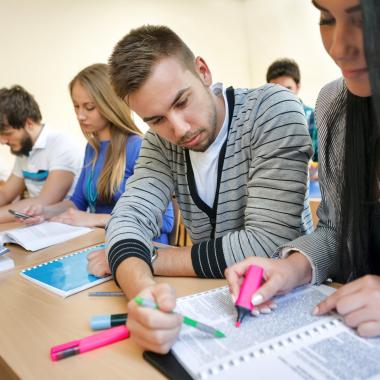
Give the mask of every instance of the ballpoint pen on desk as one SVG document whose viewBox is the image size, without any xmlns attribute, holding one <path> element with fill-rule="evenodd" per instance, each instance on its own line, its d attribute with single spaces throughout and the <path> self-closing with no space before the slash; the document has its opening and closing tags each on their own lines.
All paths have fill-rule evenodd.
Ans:
<svg viewBox="0 0 380 380">
<path fill-rule="evenodd" d="M 95 349 L 125 339 L 129 337 L 129 331 L 125 325 L 121 325 L 89 336 L 60 345 L 51 348 L 50 353 L 51 359 L 55 361 L 59 360 Z"/>
<path fill-rule="evenodd" d="M 225 337 L 224 333 L 212 327 L 192 319 L 186 316 L 181 315 L 183 319 L 183 323 L 187 325 L 195 328 L 206 333 L 213 335 L 213 336 L 218 338 Z M 139 297 L 135 297 L 134 299 L 136 303 L 140 306 L 147 307 L 153 309 L 158 309 L 159 311 L 158 305 L 155 304 L 152 300 Z"/>
<path fill-rule="evenodd" d="M 264 269 L 260 267 L 255 265 L 250 265 L 246 271 L 244 280 L 240 288 L 239 295 L 236 301 L 235 306 L 237 310 L 238 314 L 237 319 L 235 326 L 239 327 L 244 317 L 248 314 L 250 314 L 254 307 L 252 303 L 252 296 L 257 290 L 260 286 L 262 282 Z"/>
<path fill-rule="evenodd" d="M 125 294 L 121 291 L 93 291 L 88 293 L 88 296 L 93 297 L 112 297 L 114 296 L 119 297 L 123 297 L 124 295 Z"/>
</svg>

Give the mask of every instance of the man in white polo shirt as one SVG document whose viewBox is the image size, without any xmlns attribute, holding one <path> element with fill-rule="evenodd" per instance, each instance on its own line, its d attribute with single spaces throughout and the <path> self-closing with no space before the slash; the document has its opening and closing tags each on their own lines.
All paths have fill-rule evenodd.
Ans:
<svg viewBox="0 0 380 380">
<path fill-rule="evenodd" d="M 0 223 L 11 221 L 15 218 L 7 211 L 11 208 L 17 211 L 21 210 L 32 204 L 40 204 L 45 205 L 54 204 L 64 199 L 66 195 L 70 193 L 75 183 L 75 179 L 80 170 L 82 159 L 81 151 L 73 141 L 60 133 L 51 131 L 41 122 L 42 118 L 38 105 L 33 96 L 20 86 L 16 85 L 8 89 L 4 88 L 0 89 L 0 142 L 9 146 L 12 153 L 17 156 L 13 170 L 5 184 L 0 190 Z M 28 193 L 28 198 L 15 201 L 26 189 Z"/>
</svg>

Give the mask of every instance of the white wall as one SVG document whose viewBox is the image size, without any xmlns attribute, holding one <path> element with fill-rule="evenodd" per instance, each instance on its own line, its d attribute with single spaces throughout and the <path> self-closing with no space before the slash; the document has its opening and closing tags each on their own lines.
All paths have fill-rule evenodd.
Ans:
<svg viewBox="0 0 380 380">
<path fill-rule="evenodd" d="M 250 77 L 252 86 L 259 86 L 265 78 L 267 67 L 275 60 L 282 57 L 290 57 L 296 60 L 300 67 L 301 73 L 301 89 L 300 96 L 306 104 L 314 105 L 319 91 L 324 84 L 340 76 L 339 70 L 324 50 L 319 32 L 319 12 L 311 4 L 311 0 L 252 0 L 244 2 L 244 14 L 247 40 L 250 47 Z"/>
<path fill-rule="evenodd" d="M 313 105 L 319 90 L 323 84 L 339 76 L 338 71 L 322 49 L 318 29 L 318 14 L 309 1 L 301 0 L 109 0 L 15 0 L 11 1 L 0 0 L 0 12 L 2 20 L 2 31 L 0 35 L 1 56 L 0 63 L 0 87 L 20 84 L 34 95 L 41 108 L 44 120 L 53 128 L 66 131 L 84 140 L 76 121 L 67 89 L 68 82 L 82 68 L 96 62 L 106 62 L 116 42 L 132 28 L 146 23 L 167 25 L 175 30 L 188 44 L 196 55 L 202 55 L 212 69 L 214 80 L 237 86 L 258 86 L 264 83 L 266 68 L 276 58 L 285 56 L 295 58 L 301 66 L 303 87 L 300 95 L 306 103 Z M 0 165 L 10 169 L 13 161 L 7 147 L 0 146 Z"/>
</svg>

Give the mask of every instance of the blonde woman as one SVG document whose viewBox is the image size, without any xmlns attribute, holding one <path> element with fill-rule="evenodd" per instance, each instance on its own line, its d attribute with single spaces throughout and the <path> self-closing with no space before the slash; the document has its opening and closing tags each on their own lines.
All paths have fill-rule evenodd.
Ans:
<svg viewBox="0 0 380 380">
<path fill-rule="evenodd" d="M 69 84 L 70 93 L 79 124 L 88 142 L 86 149 L 83 167 L 73 195 L 69 199 L 48 207 L 33 206 L 23 211 L 34 217 L 25 220 L 25 224 L 33 224 L 48 220 L 74 225 L 104 227 L 108 220 L 115 204 L 123 193 L 127 179 L 133 174 L 135 163 L 138 157 L 142 140 L 142 134 L 131 118 L 130 110 L 122 100 L 118 98 L 111 87 L 106 64 L 94 64 L 80 71 Z M 174 219 L 171 202 L 162 220 L 161 236 L 154 240 L 164 243 L 168 243 L 168 233 L 172 231 Z"/>
</svg>

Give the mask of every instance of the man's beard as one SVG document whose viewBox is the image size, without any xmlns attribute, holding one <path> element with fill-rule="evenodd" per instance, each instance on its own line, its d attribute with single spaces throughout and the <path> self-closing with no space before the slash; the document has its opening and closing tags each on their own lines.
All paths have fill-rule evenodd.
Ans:
<svg viewBox="0 0 380 380">
<path fill-rule="evenodd" d="M 194 137 L 199 133 L 205 132 L 208 133 L 206 142 L 202 146 L 197 146 L 188 149 L 197 152 L 205 152 L 215 140 L 217 136 L 216 137 L 217 125 L 217 118 L 216 107 L 211 103 L 212 106 L 210 114 L 208 118 L 208 128 L 202 128 L 198 129 L 195 133 L 188 134 L 182 137 L 180 142 L 176 145 L 182 145 L 181 143 L 189 140 Z"/>
<path fill-rule="evenodd" d="M 11 150 L 12 153 L 17 156 L 29 156 L 29 154 L 33 147 L 33 142 L 30 136 L 26 131 L 25 134 L 20 142 L 21 147 L 19 150 L 15 151 L 12 149 Z"/>
</svg>

